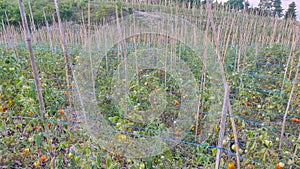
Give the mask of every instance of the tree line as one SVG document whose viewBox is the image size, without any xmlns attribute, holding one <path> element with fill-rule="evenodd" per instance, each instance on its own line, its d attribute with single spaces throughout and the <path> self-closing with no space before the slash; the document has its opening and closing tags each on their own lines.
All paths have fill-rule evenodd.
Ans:
<svg viewBox="0 0 300 169">
<path fill-rule="evenodd" d="M 263 16 L 276 17 L 288 19 L 288 18 L 295 19 L 296 19 L 297 15 L 296 14 L 296 3 L 294 2 L 290 3 L 288 8 L 284 14 L 284 10 L 282 7 L 282 1 L 280 0 L 260 0 L 258 7 L 254 7 L 250 6 L 250 4 L 248 0 L 228 0 L 227 2 L 223 3 L 219 3 L 218 0 L 215 0 L 213 4 L 214 7 L 228 7 L 233 10 L 239 11 L 246 10 L 247 12 Z M 192 7 L 193 5 L 197 7 L 205 5 L 209 0 L 179 0 L 180 4 L 181 3 L 185 3 Z M 178 1 L 178 0 L 174 0 L 174 1 Z"/>
<path fill-rule="evenodd" d="M 283 11 L 281 0 L 260 0 L 258 7 L 251 7 L 248 0 L 229 0 L 224 3 L 220 3 L 219 4 L 217 0 L 213 3 L 213 7 L 227 7 L 233 10 L 239 11 L 244 10 L 251 13 L 263 16 L 277 17 L 286 19 L 289 18 L 296 19 L 296 3 L 294 2 L 291 3 L 285 13 Z M 43 26 L 45 23 L 45 18 L 50 24 L 56 19 L 54 3 L 53 0 L 27 0 L 27 3 L 25 3 L 25 10 L 30 22 L 34 22 L 36 27 Z M 62 21 L 68 21 L 81 22 L 85 19 L 88 6 L 87 0 L 61 0 L 59 4 L 61 16 Z M 7 24 L 16 25 L 20 25 L 21 19 L 20 13 L 17 0 L 0 0 L 0 25 Z M 100 22 L 114 15 L 115 10 L 115 6 L 110 6 L 106 4 L 104 5 L 91 5 L 91 22 Z M 185 7 L 196 7 L 205 6 L 208 0 L 148 0 L 156 3 L 173 2 L 178 2 L 188 4 L 190 4 Z M 35 19 L 33 21 L 29 19 L 31 18 Z M 30 7 L 32 12 L 30 14 Z"/>
<path fill-rule="evenodd" d="M 57 19 L 54 2 L 53 0 L 24 0 L 24 5 L 26 14 L 29 22 L 32 22 L 31 18 L 33 18 L 36 27 L 43 26 L 46 18 L 50 25 L 55 19 L 57 22 Z M 88 0 L 60 0 L 59 3 L 60 13 L 62 21 L 70 21 L 80 23 L 84 20 L 87 20 Z M 21 17 L 19 8 L 17 0 L 0 0 L 0 26 L 4 24 L 5 25 L 9 24 L 12 25 L 21 25 Z M 115 6 L 103 5 L 91 5 L 91 22 L 101 22 L 107 15 L 111 16 L 115 11 Z M 30 11 L 30 7 L 32 12 L 32 17 Z M 93 0 L 90 1 L 93 2 Z"/>
<path fill-rule="evenodd" d="M 258 7 L 250 7 L 248 0 L 229 0 L 229 1 L 224 4 L 227 5 L 228 5 L 233 9 L 241 10 L 244 9 L 248 10 L 253 11 L 261 15 L 267 16 L 280 17 L 278 18 L 284 17 L 285 19 L 289 18 L 296 19 L 297 15 L 296 14 L 296 3 L 294 2 L 290 3 L 288 8 L 285 13 L 283 13 L 284 9 L 282 7 L 282 1 L 280 0 L 260 0 Z"/>
</svg>

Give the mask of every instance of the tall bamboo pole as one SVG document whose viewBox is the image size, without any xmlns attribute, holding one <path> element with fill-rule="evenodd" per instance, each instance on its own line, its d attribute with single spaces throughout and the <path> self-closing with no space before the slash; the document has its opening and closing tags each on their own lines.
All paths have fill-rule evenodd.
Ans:
<svg viewBox="0 0 300 169">
<path fill-rule="evenodd" d="M 66 40 L 63 28 L 61 22 L 59 9 L 57 1 L 58 0 L 54 0 L 55 5 L 57 14 L 57 18 L 59 26 L 60 34 L 61 38 L 60 39 L 62 48 L 64 55 L 65 74 L 66 78 L 67 92 L 69 104 L 70 109 L 72 106 L 71 95 L 69 77 L 68 59 L 68 51 L 66 43 Z"/>
<path fill-rule="evenodd" d="M 92 56 L 91 45 L 92 41 L 91 32 L 91 24 L 90 9 L 90 0 L 88 0 L 88 35 L 87 37 L 89 41 L 89 56 L 91 69 L 92 83 L 93 87 L 92 87 L 93 89 L 93 94 L 95 102 L 96 100 L 96 96 L 95 81 L 94 74 L 93 65 Z"/>
<path fill-rule="evenodd" d="M 296 69 L 296 71 L 292 86 L 292 89 L 291 89 L 289 98 L 285 112 L 282 124 L 281 134 L 280 139 L 279 146 L 279 150 L 281 150 L 282 145 L 282 141 L 285 130 L 285 126 L 286 120 L 288 113 L 290 105 L 293 95 L 293 93 L 295 89 L 297 82 L 299 72 L 300 68 L 300 56 L 299 54 L 298 63 Z"/>
<path fill-rule="evenodd" d="M 64 53 L 65 64 L 66 72 L 66 81 L 69 89 L 69 81 L 68 68 L 68 64 L 67 64 L 69 61 L 69 66 L 71 70 L 75 85 L 77 93 L 79 98 L 81 109 L 84 113 L 85 111 L 84 107 L 83 102 L 77 81 L 73 68 L 73 63 L 71 58 L 69 54 L 69 51 L 67 46 L 67 42 L 65 36 L 63 25 L 62 25 L 60 16 L 60 12 L 57 0 L 54 0 L 57 16 L 59 29 L 60 33 L 60 37 L 62 49 Z M 68 89 L 69 105 L 69 106 L 71 110 L 72 102 L 71 103 L 70 89 L 69 91 Z M 85 113 L 84 116 L 85 118 Z"/>
<path fill-rule="evenodd" d="M 44 9 L 43 12 L 46 26 L 47 33 L 48 39 L 49 37 L 50 48 L 53 53 L 53 49 L 52 38 L 50 32 L 49 26 L 46 16 Z"/>
<path fill-rule="evenodd" d="M 294 159 L 295 159 L 297 152 L 298 147 L 299 149 L 299 144 L 297 144 L 296 143 L 295 148 L 291 161 L 292 159 L 293 164 L 294 163 Z M 298 137 L 297 142 L 300 142 L 300 131 Z M 289 169 L 292 169 L 293 167 L 293 165 L 291 165 Z"/>
<path fill-rule="evenodd" d="M 45 112 L 45 108 L 42 94 L 40 80 L 39 82 L 39 77 L 37 71 L 34 55 L 32 47 L 31 36 L 29 30 L 28 25 L 24 8 L 24 5 L 22 0 L 18 0 L 19 4 L 20 12 L 24 29 L 24 33 L 27 43 L 28 49 L 29 51 L 31 64 L 34 78 L 36 86 L 39 103 L 40 112 L 42 117 L 43 117 Z"/>
<path fill-rule="evenodd" d="M 208 17 L 206 24 L 205 36 L 204 41 L 204 49 L 203 60 L 202 71 L 201 82 L 200 91 L 200 95 L 203 95 L 203 93 L 205 86 L 206 80 L 206 76 L 207 58 L 208 52 L 209 32 L 210 20 Z M 200 111 L 202 113 L 204 110 L 204 101 L 205 99 L 199 96 L 198 104 L 197 109 L 196 119 L 195 136 L 194 135 L 196 141 L 197 138 L 198 132 L 199 118 Z M 200 109 L 201 107 L 201 111 Z"/>
<path fill-rule="evenodd" d="M 34 22 L 34 18 L 31 5 L 30 0 L 28 0 L 28 4 L 30 15 L 31 22 L 32 28 L 30 29 L 34 32 L 36 32 L 36 27 Z"/>
<path fill-rule="evenodd" d="M 7 36 L 7 34 L 4 22 L 2 19 L 2 25 L 3 33 L 2 31 L 3 35 L 3 38 L 5 46 L 6 45 L 8 45 L 6 34 Z M 8 51 L 8 48 L 6 48 L 6 51 Z"/>
<path fill-rule="evenodd" d="M 17 51 L 16 53 L 15 45 L 13 41 L 13 37 L 12 30 L 13 30 L 11 25 L 10 24 L 7 14 L 6 10 L 5 13 L 5 14 L 7 22 L 8 29 L 10 29 L 10 31 L 6 29 L 6 32 L 10 33 L 9 34 L 9 45 L 12 46 L 14 52 L 16 57 L 18 58 Z"/>
<path fill-rule="evenodd" d="M 236 146 L 236 151 L 237 165 L 238 169 L 240 169 L 240 162 L 238 149 L 239 149 L 236 131 L 235 124 L 233 117 L 231 106 L 230 104 L 229 93 L 230 92 L 228 84 L 226 78 L 223 65 L 222 62 L 222 58 L 219 47 L 217 37 L 215 24 L 213 19 L 211 6 L 212 4 L 212 0 L 210 0 L 207 4 L 208 18 L 209 18 L 212 29 L 213 38 L 215 45 L 216 49 L 216 53 L 218 57 L 219 65 L 223 83 L 225 89 L 223 103 L 221 120 L 220 125 L 220 129 L 219 134 L 217 147 L 218 147 L 216 156 L 215 169 L 219 169 L 220 167 L 221 153 L 221 149 L 223 145 L 222 142 L 223 142 L 226 124 L 227 109 L 228 110 L 229 110 L 232 127 L 234 133 L 234 137 Z"/>
</svg>

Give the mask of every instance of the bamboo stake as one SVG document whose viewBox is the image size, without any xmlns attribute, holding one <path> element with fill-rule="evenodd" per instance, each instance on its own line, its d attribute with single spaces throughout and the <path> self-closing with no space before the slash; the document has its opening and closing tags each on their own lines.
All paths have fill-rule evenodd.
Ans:
<svg viewBox="0 0 300 169">
<path fill-rule="evenodd" d="M 289 74 L 288 79 L 290 79 L 292 75 L 292 69 L 294 65 L 295 53 L 294 53 L 296 49 L 297 44 L 299 39 L 299 28 L 295 26 L 294 33 L 295 34 L 291 37 L 293 37 L 291 53 L 292 53 L 291 62 L 290 70 Z"/>
<path fill-rule="evenodd" d="M 16 51 L 15 46 L 13 42 L 13 36 L 12 31 L 10 31 L 6 29 L 7 32 L 9 32 L 9 45 L 13 47 L 12 48 L 17 58 L 18 58 L 17 52 Z M 6 18 L 8 26 L 8 29 L 13 30 L 10 24 L 6 11 L 5 12 Z"/>
<path fill-rule="evenodd" d="M 216 52 L 218 56 L 220 71 L 225 90 L 222 110 L 222 114 L 221 118 L 219 135 L 218 142 L 217 146 L 218 146 L 216 157 L 215 169 L 220 169 L 221 151 L 222 147 L 222 143 L 224 139 L 224 135 L 225 131 L 226 123 L 227 110 L 231 108 L 229 97 L 229 92 L 230 92 L 228 84 L 226 79 L 224 70 L 222 62 L 222 58 L 220 52 L 217 39 L 216 36 L 216 31 L 215 24 L 213 19 L 211 7 L 212 1 L 210 0 L 207 4 L 208 15 L 212 29 L 213 33 L 213 37 L 215 44 L 216 48 Z M 240 169 L 240 162 L 238 149 L 237 135 L 235 130 L 235 123 L 233 118 L 232 116 L 230 117 L 233 127 L 234 137 L 235 137 L 237 165 L 238 169 Z M 232 111 L 230 111 L 231 113 L 232 115 Z"/>
<path fill-rule="evenodd" d="M 231 24 L 230 29 L 227 36 L 225 37 L 227 37 L 226 44 L 226 45 L 223 52 L 223 64 L 224 64 L 227 51 L 230 39 L 232 31 L 233 26 L 235 19 L 233 16 Z"/>
<path fill-rule="evenodd" d="M 239 43 L 237 44 L 239 44 L 238 47 L 238 56 L 236 66 L 238 74 L 239 72 L 240 66 L 241 54 L 243 43 L 243 39 L 242 41 L 243 37 L 243 33 L 240 33 L 243 32 L 242 26 L 240 32 Z M 242 24 L 243 26 L 244 24 L 244 18 Z"/>
<path fill-rule="evenodd" d="M 137 53 L 137 46 L 136 39 L 134 36 L 133 41 L 134 52 L 135 60 L 136 75 L 137 80 L 138 79 L 139 79 L 139 71 L 138 66 L 139 68 Z M 137 32 L 136 29 L 136 24 L 135 20 L 136 21 L 135 17 L 133 17 L 133 31 L 134 33 Z M 139 80 L 137 82 L 139 86 Z"/>
<path fill-rule="evenodd" d="M 82 45 L 84 45 L 84 49 L 85 48 L 87 41 L 88 43 L 87 38 L 88 38 L 87 35 L 85 23 L 84 18 L 83 11 L 81 14 L 82 19 L 81 17 L 82 21 L 82 27 L 83 25 L 82 30 L 83 32 L 82 35 L 83 33 L 82 40 L 83 38 L 85 43 Z"/>
<path fill-rule="evenodd" d="M 7 39 L 6 35 L 7 33 L 4 23 L 3 19 L 2 22 L 3 36 L 4 44 L 7 45 L 8 45 Z M 6 51 L 8 51 L 8 48 L 6 48 Z"/>
<path fill-rule="evenodd" d="M 39 103 L 40 113 L 41 111 L 41 117 L 44 117 L 45 109 L 43 98 L 42 94 L 40 81 L 39 78 L 37 71 L 35 59 L 32 47 L 31 38 L 31 36 L 29 30 L 28 25 L 24 8 L 24 5 L 22 0 L 18 0 L 19 4 L 20 12 L 24 29 L 24 35 L 26 39 L 28 48 L 29 51 L 31 64 L 34 78 L 36 86 Z"/>
<path fill-rule="evenodd" d="M 57 10 L 56 9 L 58 22 L 61 38 L 60 37 L 61 43 L 61 45 L 64 55 L 65 74 L 66 78 L 67 91 L 69 106 L 70 110 L 72 106 L 71 95 L 71 89 L 69 79 L 70 81 L 69 76 L 68 59 L 68 52 L 66 48 L 66 41 L 65 36 L 62 29 L 63 29 L 62 26 L 60 19 L 60 17 L 59 10 Z M 58 7 L 57 0 L 54 0 L 55 5 L 57 9 L 58 9 Z"/>
<path fill-rule="evenodd" d="M 275 40 L 276 33 L 277 27 L 277 23 L 278 25 L 277 20 L 278 20 L 276 15 L 276 18 L 273 19 L 275 20 L 273 26 L 274 24 L 273 31 L 273 32 L 270 42 L 269 42 L 271 47 L 272 47 Z"/>
<path fill-rule="evenodd" d="M 30 12 L 31 24 L 32 25 L 31 29 L 35 34 L 36 31 L 36 27 L 34 22 L 34 18 L 31 5 L 30 0 L 26 1 L 28 2 L 29 12 Z"/>
<path fill-rule="evenodd" d="M 201 82 L 200 91 L 200 95 L 204 93 L 203 92 L 205 87 L 206 79 L 206 71 L 207 61 L 208 49 L 209 33 L 210 19 L 208 16 L 207 20 L 205 34 L 204 43 L 205 47 L 204 45 L 203 63 L 202 70 Z M 197 111 L 196 118 L 195 136 L 195 141 L 197 138 L 198 133 L 199 117 L 199 113 L 204 111 L 204 98 L 199 96 Z M 201 106 L 201 110 L 200 112 L 200 108 Z M 201 105 L 200 103 L 201 100 Z"/>
<path fill-rule="evenodd" d="M 291 62 L 290 70 L 290 74 L 288 78 L 289 81 L 293 67 L 293 63 L 294 57 L 293 51 L 295 50 L 297 41 L 298 41 L 299 36 L 296 33 L 296 38 L 294 35 L 293 38 L 292 43 L 292 47 L 291 47 L 288 59 L 286 65 L 284 73 L 283 82 L 282 80 L 281 93 L 280 92 L 281 96 L 284 88 L 284 83 L 286 78 L 289 65 Z M 296 31 L 298 34 L 298 27 Z"/>
<path fill-rule="evenodd" d="M 297 152 L 298 147 L 299 149 L 299 145 L 297 145 L 296 143 L 295 148 L 292 159 L 292 164 L 295 162 L 294 161 L 294 157 L 295 159 Z M 299 144 L 300 141 L 300 131 L 298 137 L 297 141 Z M 292 169 L 293 167 L 294 166 L 292 165 L 291 165 L 289 169 Z"/>
<path fill-rule="evenodd" d="M 125 74 L 125 96 L 127 96 L 129 91 L 129 85 L 128 68 L 128 61 L 126 49 L 126 42 L 125 35 L 121 27 L 118 15 L 118 6 L 116 6 L 116 14 L 117 28 L 118 32 L 121 37 L 120 37 L 119 41 L 121 44 L 122 45 L 118 45 L 118 54 L 120 51 L 120 55 L 123 51 L 124 58 Z M 129 109 L 129 105 L 127 103 L 126 105 L 126 109 L 124 113 L 124 117 L 126 117 L 128 113 Z M 120 16 L 121 14 L 121 18 L 123 21 L 123 16 L 122 11 L 121 9 Z M 121 50 L 122 48 L 122 52 Z"/>
<path fill-rule="evenodd" d="M 50 48 L 53 53 L 53 49 L 52 38 L 50 33 L 49 26 L 46 16 L 44 9 L 43 12 L 46 26 L 47 33 L 48 39 L 49 37 Z"/>
<path fill-rule="evenodd" d="M 69 62 L 69 67 L 70 67 L 77 91 L 79 98 L 82 111 L 85 112 L 84 108 L 83 102 L 77 81 L 73 68 L 73 63 L 71 58 L 69 54 L 69 50 L 68 49 L 64 31 L 63 26 L 61 22 L 60 13 L 58 4 L 57 0 L 54 0 L 57 16 L 59 29 L 60 31 L 60 37 L 62 49 L 64 53 L 64 57 L 66 73 L 66 80 L 67 84 L 68 92 L 69 108 L 71 109 L 72 107 L 71 96 L 69 80 L 68 67 L 68 60 Z M 85 116 L 85 114 L 84 112 L 84 116 Z"/>
<path fill-rule="evenodd" d="M 263 48 L 265 44 L 265 40 L 266 36 L 265 38 L 266 34 L 266 30 L 267 32 L 266 26 L 266 22 L 264 22 L 262 30 L 262 34 L 261 38 L 262 36 L 261 40 L 261 44 Z"/>
<path fill-rule="evenodd" d="M 243 54 L 244 58 L 243 59 L 243 63 L 242 72 L 244 71 L 246 63 L 247 63 L 247 49 L 249 45 L 252 46 L 251 41 L 249 39 L 251 35 L 252 32 L 250 26 L 253 23 L 249 22 L 251 23 L 247 24 L 246 29 L 245 27 L 247 34 L 246 32 L 243 40 L 244 42 L 243 48 L 244 46 Z M 242 81 L 241 79 L 241 83 L 242 85 Z"/>
<path fill-rule="evenodd" d="M 96 100 L 96 96 L 95 81 L 93 67 L 92 55 L 91 48 L 92 39 L 91 36 L 91 27 L 90 12 L 90 0 L 88 0 L 88 37 L 87 37 L 89 40 L 89 55 L 91 67 L 91 74 L 93 89 L 94 97 L 95 102 Z"/>
<path fill-rule="evenodd" d="M 285 112 L 282 124 L 281 134 L 280 139 L 279 146 L 279 150 L 281 150 L 282 145 L 282 141 L 285 130 L 286 117 L 287 117 L 290 105 L 293 95 L 294 89 L 295 91 L 295 85 L 296 87 L 299 72 L 300 66 L 300 54 L 298 58 L 298 63 L 296 69 L 296 73 L 294 78 L 292 87 L 289 98 Z"/>
</svg>

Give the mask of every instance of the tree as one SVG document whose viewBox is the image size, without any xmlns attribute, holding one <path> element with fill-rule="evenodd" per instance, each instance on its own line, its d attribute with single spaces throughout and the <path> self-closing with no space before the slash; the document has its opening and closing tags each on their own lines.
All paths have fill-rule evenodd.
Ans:
<svg viewBox="0 0 300 169">
<path fill-rule="evenodd" d="M 288 18 L 296 19 L 296 3 L 295 2 L 291 2 L 293 3 L 289 4 L 289 6 L 285 14 L 285 18 L 287 19 Z"/>
<path fill-rule="evenodd" d="M 244 8 L 244 0 L 229 0 L 226 4 L 230 6 L 230 8 L 239 10 L 243 10 Z"/>
<path fill-rule="evenodd" d="M 270 11 L 272 7 L 272 0 L 260 0 L 260 3 L 258 4 L 259 8 L 266 10 L 269 10 Z"/>
<path fill-rule="evenodd" d="M 267 15 L 271 14 L 272 6 L 272 1 L 274 0 L 260 0 L 260 3 L 258 5 L 262 13 L 262 14 Z"/>
<path fill-rule="evenodd" d="M 247 0 L 244 2 L 244 6 L 246 10 L 247 9 L 248 11 L 250 4 L 248 0 Z"/>
<path fill-rule="evenodd" d="M 274 0 L 273 4 L 273 8 L 274 8 L 272 12 L 274 16 L 276 16 L 281 17 L 282 15 L 283 9 L 281 5 L 282 1 L 281 3 L 281 0 Z"/>
</svg>

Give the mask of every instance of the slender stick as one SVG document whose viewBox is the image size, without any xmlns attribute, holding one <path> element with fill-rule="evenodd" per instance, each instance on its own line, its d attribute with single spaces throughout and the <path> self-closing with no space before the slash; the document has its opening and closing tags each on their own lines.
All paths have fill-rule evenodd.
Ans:
<svg viewBox="0 0 300 169">
<path fill-rule="evenodd" d="M 293 67 L 293 61 L 290 61 L 294 59 L 295 58 L 291 56 L 294 56 L 293 51 L 295 50 L 297 41 L 298 41 L 299 36 L 298 35 L 298 28 L 297 31 L 295 32 L 297 32 L 296 36 L 297 37 L 293 36 L 292 45 L 289 55 L 286 65 L 283 79 L 281 89 L 281 94 L 280 92 L 281 96 L 284 88 L 285 78 L 286 80 L 286 78 L 289 65 L 291 62 L 290 70 L 290 74 L 291 74 Z"/>
<path fill-rule="evenodd" d="M 87 35 L 85 23 L 83 12 L 81 14 L 82 24 L 83 28 L 82 26 L 83 30 L 81 31 L 83 31 L 83 35 L 82 39 L 84 39 L 85 43 L 83 44 L 85 48 L 87 41 L 87 37 L 88 39 Z"/>
<path fill-rule="evenodd" d="M 6 30 L 8 31 L 6 32 L 9 32 L 9 45 L 12 46 L 14 52 L 16 56 L 17 57 L 18 57 L 15 47 L 14 43 L 13 42 L 13 37 L 12 30 L 13 30 L 10 24 L 6 11 L 5 12 L 6 18 L 8 26 L 8 27 L 11 31 Z"/>
<path fill-rule="evenodd" d="M 295 85 L 296 87 L 299 72 L 300 66 L 300 56 L 299 54 L 298 63 L 296 68 L 296 72 L 293 82 L 292 87 L 289 98 L 285 112 L 282 124 L 281 134 L 280 139 L 279 146 L 279 150 L 281 150 L 282 145 L 282 141 L 285 129 L 286 118 L 287 118 L 288 113 L 290 105 L 293 95 L 294 89 L 295 91 Z"/>
<path fill-rule="evenodd" d="M 63 30 L 60 18 L 59 8 L 58 5 L 57 0 L 54 0 L 55 6 L 56 7 L 58 23 L 61 37 L 60 39 L 62 48 L 64 55 L 65 74 L 66 78 L 67 91 L 69 106 L 71 110 L 72 105 L 71 96 L 70 82 L 68 81 L 70 80 L 69 76 L 68 59 L 68 53 L 67 49 L 65 36 Z"/>
<path fill-rule="evenodd" d="M 88 37 L 87 37 L 89 40 L 89 54 L 90 62 L 91 70 L 91 74 L 93 89 L 93 94 L 95 102 L 96 100 L 96 96 L 95 81 L 93 67 L 92 55 L 91 48 L 92 39 L 91 34 L 91 28 L 90 13 L 90 0 L 88 2 Z"/>
<path fill-rule="evenodd" d="M 79 88 L 75 74 L 73 68 L 73 63 L 68 51 L 67 42 L 65 36 L 64 29 L 61 22 L 60 13 L 58 4 L 57 0 L 54 0 L 57 16 L 59 29 L 60 31 L 60 37 L 62 49 L 64 53 L 65 64 L 66 72 L 66 80 L 68 89 L 70 88 L 69 84 L 69 80 L 68 69 L 67 61 L 69 61 L 69 66 L 71 70 L 72 74 L 75 84 L 79 98 L 82 111 L 85 112 L 84 107 L 83 102 Z M 69 104 L 70 110 L 72 106 L 70 90 L 68 90 Z M 85 115 L 85 113 L 84 112 L 84 117 Z"/>
<path fill-rule="evenodd" d="M 221 151 L 223 144 L 222 144 L 224 137 L 225 130 L 226 124 L 226 120 L 227 112 L 228 108 L 230 108 L 229 92 L 230 92 L 228 84 L 226 80 L 224 69 L 222 62 L 222 58 L 219 47 L 216 35 L 216 29 L 215 24 L 213 19 L 211 7 L 212 2 L 211 0 L 207 3 L 208 17 L 210 19 L 210 23 L 212 28 L 213 34 L 213 38 L 215 43 L 216 51 L 218 57 L 220 70 L 225 91 L 224 96 L 222 111 L 222 115 L 221 118 L 219 135 L 218 142 L 218 147 L 216 157 L 215 169 L 219 169 L 220 167 L 221 153 L 223 151 Z M 240 169 L 240 161 L 239 157 L 238 146 L 237 142 L 236 143 L 236 151 L 237 165 L 238 169 Z M 234 125 L 233 117 L 232 116 L 230 117 L 232 120 L 232 125 Z M 237 141 L 237 135 L 234 133 L 235 140 Z M 235 127 L 232 128 L 235 129 Z"/>
<path fill-rule="evenodd" d="M 28 49 L 29 51 L 31 64 L 34 78 L 36 86 L 39 103 L 40 113 L 41 111 L 41 117 L 43 117 L 45 112 L 45 108 L 42 94 L 40 80 L 39 82 L 39 77 L 37 71 L 35 59 L 32 47 L 31 36 L 29 30 L 28 25 L 24 8 L 24 5 L 22 0 L 18 0 L 19 4 L 20 12 L 24 29 L 24 32 L 27 43 Z"/>
<path fill-rule="evenodd" d="M 290 70 L 288 78 L 289 76 L 289 80 L 292 75 L 292 71 L 294 64 L 295 54 L 294 52 L 296 48 L 299 38 L 299 29 L 298 25 L 297 28 L 295 25 L 294 33 L 292 37 L 294 37 L 291 39 L 293 39 L 292 43 L 292 47 L 291 51 L 292 55 L 290 65 Z"/>
<path fill-rule="evenodd" d="M 229 41 L 231 37 L 232 30 L 235 19 L 233 16 L 231 24 L 230 29 L 227 36 L 226 44 L 225 48 L 223 52 L 223 63 L 224 63 L 227 51 L 229 43 Z"/>
<path fill-rule="evenodd" d="M 274 26 L 273 31 L 273 32 L 270 42 L 270 46 L 272 46 L 274 42 L 276 34 L 277 27 L 277 23 L 278 19 L 276 15 Z"/>
<path fill-rule="evenodd" d="M 122 53 L 123 51 L 124 58 L 125 76 L 125 95 L 127 96 L 129 91 L 128 91 L 129 86 L 128 69 L 128 61 L 126 47 L 127 46 L 126 44 L 125 33 L 122 31 L 125 30 L 120 27 L 124 25 L 120 25 L 120 21 L 118 15 L 119 15 L 118 10 L 118 6 L 116 6 L 116 14 L 117 28 L 118 32 L 121 37 L 120 38 L 120 45 L 118 45 L 118 54 L 119 52 Z M 125 118 L 128 113 L 129 107 L 127 103 L 126 105 L 126 109 L 124 113 L 124 116 Z M 123 19 L 123 17 L 122 10 L 120 10 L 121 19 Z M 122 48 L 122 52 L 121 50 Z"/>
<path fill-rule="evenodd" d="M 2 31 L 3 35 L 3 38 L 5 46 L 6 45 L 8 45 L 7 39 L 6 34 L 7 36 L 7 33 L 4 22 L 2 19 L 2 25 L 3 33 Z M 6 48 L 6 51 L 8 51 L 8 48 Z"/>
<path fill-rule="evenodd" d="M 49 28 L 49 26 L 46 16 L 44 9 L 43 12 L 46 26 L 47 33 L 48 39 L 49 37 L 50 47 L 50 48 L 53 53 L 53 48 L 52 39 Z"/>
<path fill-rule="evenodd" d="M 297 152 L 297 148 L 298 150 L 299 146 L 297 143 L 295 146 L 294 154 L 293 152 L 292 162 L 294 163 L 294 157 L 295 159 Z M 300 131 L 298 137 L 297 141 L 299 144 L 300 140 Z M 291 164 L 290 169 L 292 169 L 293 164 L 292 166 Z"/>
<path fill-rule="evenodd" d="M 34 32 L 36 32 L 36 27 L 34 22 L 34 18 L 31 5 L 30 0 L 28 0 L 28 4 L 30 15 L 32 28 L 30 29 Z"/>
<path fill-rule="evenodd" d="M 203 60 L 202 73 L 201 82 L 200 91 L 200 95 L 202 94 L 203 96 L 204 87 L 205 89 L 206 75 L 207 57 L 208 53 L 208 49 L 209 33 L 210 19 L 208 18 L 207 20 L 205 33 L 204 44 L 205 45 L 204 49 Z M 200 97 L 199 95 L 198 107 L 197 108 L 196 120 L 195 135 L 195 139 L 196 139 L 198 134 L 199 116 L 200 112 L 204 112 L 204 97 Z M 201 107 L 201 111 L 200 111 L 200 107 Z M 201 100 L 201 105 L 200 103 Z"/>
</svg>

